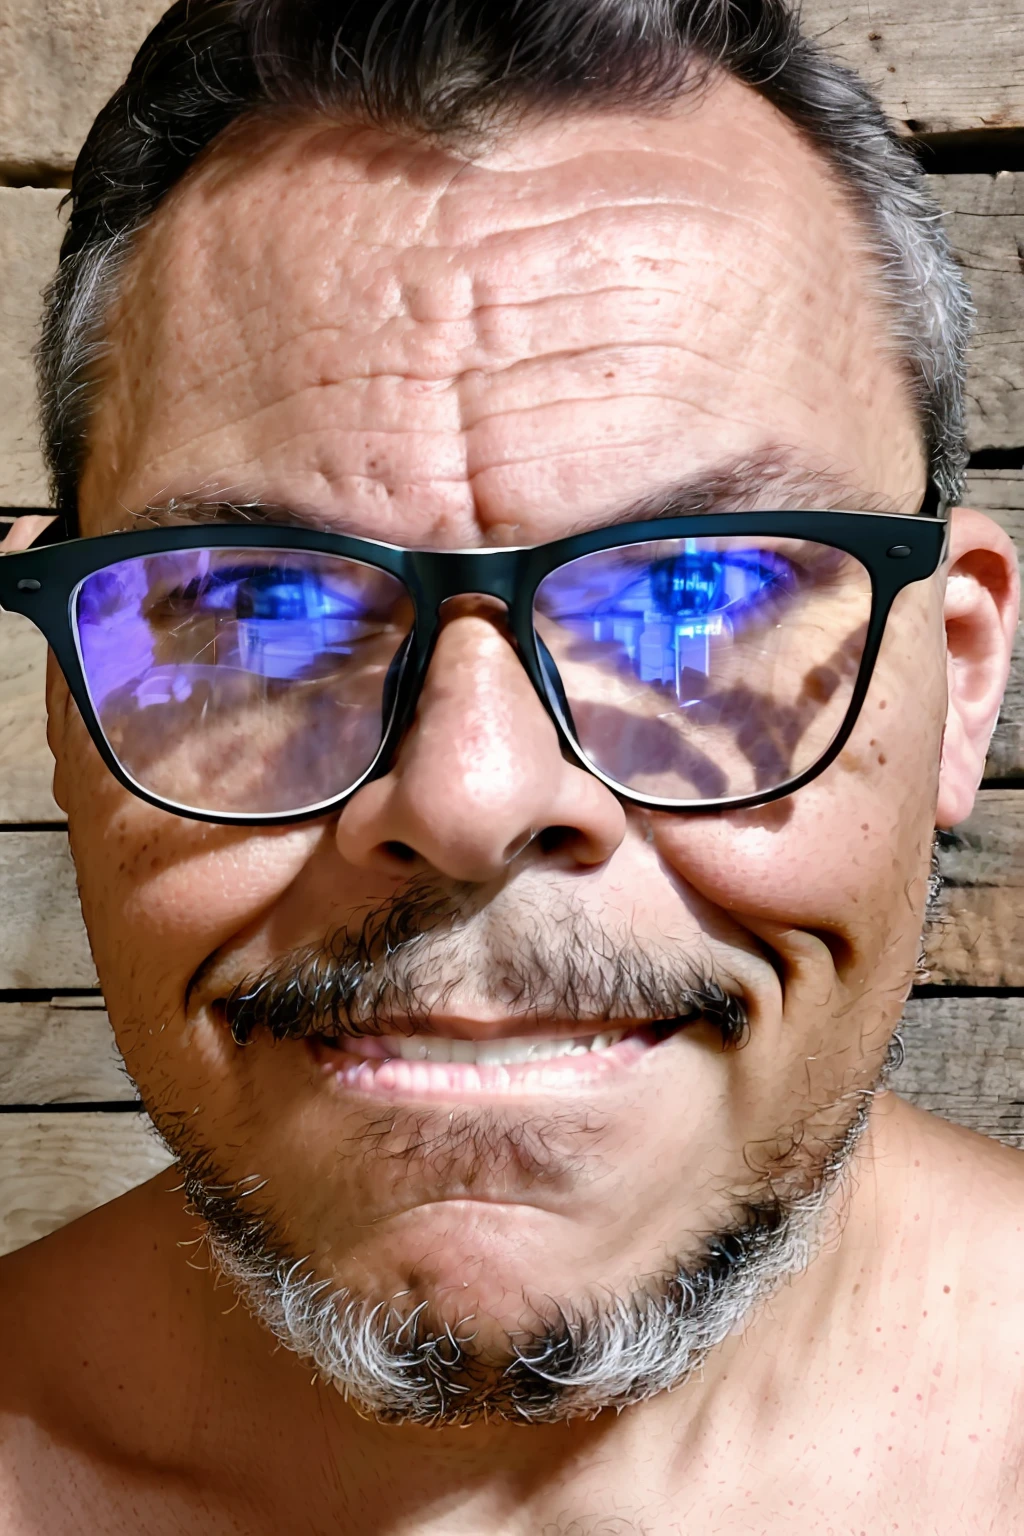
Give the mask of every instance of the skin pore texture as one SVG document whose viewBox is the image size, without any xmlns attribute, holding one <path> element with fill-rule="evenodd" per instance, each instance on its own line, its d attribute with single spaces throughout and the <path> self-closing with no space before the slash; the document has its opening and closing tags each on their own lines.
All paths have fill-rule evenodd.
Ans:
<svg viewBox="0 0 1024 1536">
<path fill-rule="evenodd" d="M 171 1141 L 213 1153 L 219 1180 L 254 1180 L 284 1246 L 337 1289 L 428 1302 L 441 1323 L 472 1316 L 482 1359 L 501 1362 L 508 1335 L 550 1299 L 625 1292 L 699 1250 L 773 1174 L 801 1187 L 877 1080 L 914 974 L 935 830 L 968 815 L 1007 674 L 1017 604 L 1013 548 L 987 518 L 957 511 L 948 568 L 897 600 L 864 713 L 840 759 L 796 796 L 754 811 L 680 818 L 628 810 L 596 779 L 567 762 L 493 610 L 469 598 L 448 612 L 415 721 L 392 768 L 330 820 L 271 830 L 197 825 L 132 800 L 105 771 L 54 669 L 49 678 L 50 737 L 98 973 L 127 1068 Z M 919 432 L 860 225 L 815 155 L 767 103 L 727 80 L 663 118 L 596 115 L 530 125 L 472 159 L 364 127 L 304 121 L 248 125 L 214 148 L 161 207 L 138 243 L 111 326 L 112 347 L 80 500 L 87 536 L 137 524 L 133 513 L 199 499 L 281 504 L 314 526 L 434 549 L 536 543 L 601 524 L 693 477 L 763 481 L 759 505 L 917 511 L 926 481 Z M 271 1339 L 210 1273 L 198 1223 L 167 1174 L 0 1266 L 4 1347 L 1 1532 L 347 1532 L 385 1536 L 615 1536 L 621 1532 L 1009 1532 L 1020 1527 L 1021 1173 L 1016 1155 L 881 1095 L 818 1257 L 678 1390 L 588 1422 L 433 1429 L 375 1424 Z M 484 1103 L 391 1103 L 385 1126 L 319 1070 L 304 1040 L 233 1042 L 219 1004 L 241 981 L 394 903 L 416 879 L 474 914 L 430 1027 L 474 1039 L 545 1032 L 545 1018 L 514 1018 L 491 960 L 503 943 L 549 944 L 577 919 L 715 978 L 746 1005 L 747 1040 L 731 1050 L 704 1024 L 670 1038 L 632 1067 L 576 1089 Z M 544 1164 L 510 1154 L 528 1130 Z"/>
</svg>

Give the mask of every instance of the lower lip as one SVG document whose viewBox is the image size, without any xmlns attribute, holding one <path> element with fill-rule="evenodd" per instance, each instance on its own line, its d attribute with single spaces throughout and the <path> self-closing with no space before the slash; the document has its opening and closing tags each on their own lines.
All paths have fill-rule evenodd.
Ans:
<svg viewBox="0 0 1024 1536">
<path fill-rule="evenodd" d="M 660 1042 L 656 1032 L 650 1028 L 636 1031 L 605 1050 L 535 1062 L 492 1064 L 412 1062 L 401 1058 L 370 1060 L 332 1048 L 320 1040 L 310 1039 L 306 1043 L 322 1074 L 342 1089 L 369 1099 L 433 1100 L 531 1096 L 575 1090 L 633 1067 Z"/>
</svg>

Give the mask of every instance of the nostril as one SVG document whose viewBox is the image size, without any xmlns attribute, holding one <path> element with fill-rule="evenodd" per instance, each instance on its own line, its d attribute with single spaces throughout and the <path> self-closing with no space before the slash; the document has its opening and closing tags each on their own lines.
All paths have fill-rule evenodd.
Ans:
<svg viewBox="0 0 1024 1536">
<path fill-rule="evenodd" d="M 540 848 L 546 854 L 556 853 L 563 850 L 575 842 L 579 835 L 577 829 L 564 825 L 548 826 L 542 830 L 537 839 Z"/>
<path fill-rule="evenodd" d="M 418 856 L 413 848 L 406 843 L 399 841 L 388 841 L 382 845 L 385 853 L 391 858 L 404 864 L 414 863 Z"/>
</svg>

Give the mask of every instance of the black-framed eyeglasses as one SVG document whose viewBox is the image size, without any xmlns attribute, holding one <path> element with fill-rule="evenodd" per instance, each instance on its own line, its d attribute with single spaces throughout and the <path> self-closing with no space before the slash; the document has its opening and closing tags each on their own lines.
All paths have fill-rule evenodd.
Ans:
<svg viewBox="0 0 1024 1536">
<path fill-rule="evenodd" d="M 934 488 L 919 515 L 836 511 L 730 512 L 619 525 L 528 548 L 442 551 L 410 550 L 356 537 L 268 525 L 172 527 L 52 543 L 0 559 L 0 606 L 33 620 L 50 643 L 80 713 L 107 767 L 127 790 L 153 805 L 200 821 L 249 824 L 292 823 L 335 813 L 366 782 L 385 773 L 413 719 L 448 599 L 478 593 L 506 605 L 508 636 L 568 755 L 629 803 L 668 811 L 704 812 L 763 804 L 794 792 L 828 768 L 847 741 L 866 696 L 892 602 L 900 590 L 933 574 L 943 560 L 948 524 Z"/>
</svg>

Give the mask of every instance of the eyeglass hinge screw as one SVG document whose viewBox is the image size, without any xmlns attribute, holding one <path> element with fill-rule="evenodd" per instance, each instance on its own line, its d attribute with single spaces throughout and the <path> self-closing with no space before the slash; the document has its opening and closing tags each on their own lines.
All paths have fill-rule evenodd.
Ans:
<svg viewBox="0 0 1024 1536">
<path fill-rule="evenodd" d="M 903 559 L 909 557 L 912 553 L 911 547 L 907 545 L 897 545 L 890 548 L 887 553 L 890 558 L 897 559 Z"/>
<path fill-rule="evenodd" d="M 17 591 L 30 592 L 35 592 L 40 590 L 42 584 L 37 579 L 31 578 L 25 578 L 18 581 L 17 586 Z"/>
</svg>

